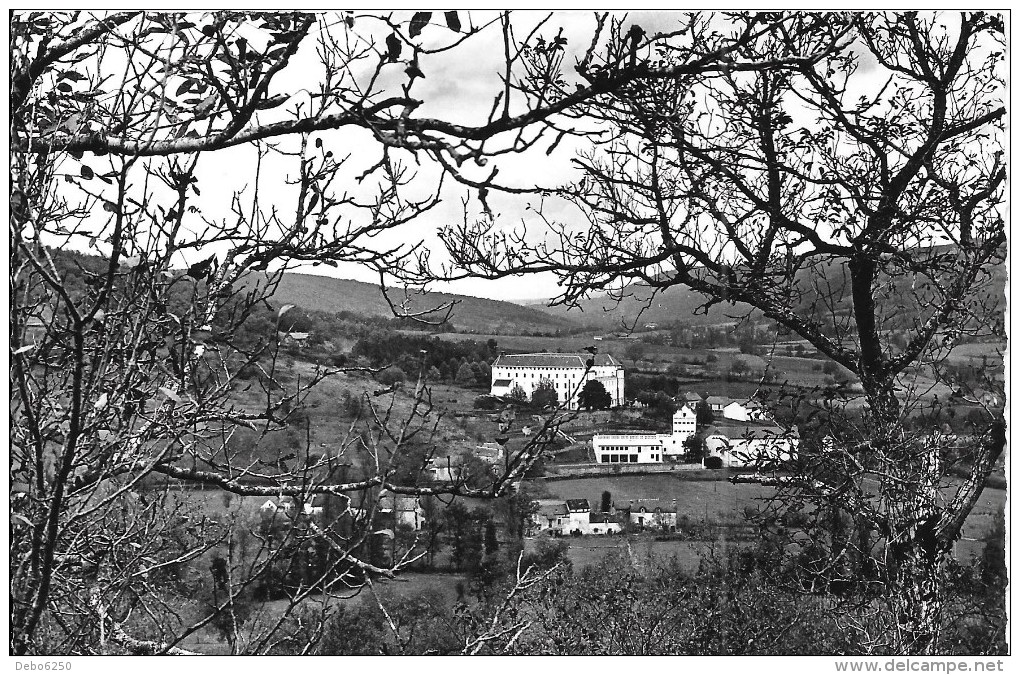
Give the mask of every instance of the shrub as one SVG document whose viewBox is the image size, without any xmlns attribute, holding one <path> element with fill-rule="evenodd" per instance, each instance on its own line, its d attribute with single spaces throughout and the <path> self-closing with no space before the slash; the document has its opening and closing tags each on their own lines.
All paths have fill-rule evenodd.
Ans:
<svg viewBox="0 0 1020 675">
<path fill-rule="evenodd" d="M 484 410 L 493 410 L 498 407 L 499 401 L 496 397 L 489 395 L 481 395 L 476 397 L 473 402 L 474 408 Z"/>
<path fill-rule="evenodd" d="M 515 385 L 507 397 L 511 402 L 519 403 L 523 403 L 527 402 L 527 394 L 521 385 L 515 383 Z"/>
<path fill-rule="evenodd" d="M 363 412 L 363 403 L 360 395 L 353 395 L 348 389 L 344 389 L 341 394 L 342 405 L 343 409 L 347 416 L 356 418 L 361 416 Z"/>
<path fill-rule="evenodd" d="M 717 456 L 710 456 L 704 458 L 704 465 L 706 469 L 718 470 L 723 468 L 722 458 Z"/>
<path fill-rule="evenodd" d="M 555 388 L 551 380 L 542 379 L 532 392 L 531 403 L 538 408 L 553 407 L 557 405 L 558 401 L 558 396 Z"/>
<path fill-rule="evenodd" d="M 388 386 L 404 382 L 406 379 L 406 374 L 403 370 L 396 366 L 392 366 L 387 368 L 377 375 L 377 380 L 381 383 Z"/>
<path fill-rule="evenodd" d="M 581 407 L 589 410 L 594 409 L 608 409 L 612 404 L 612 399 L 602 383 L 594 380 L 589 380 L 585 384 L 579 396 L 579 404 Z"/>
<path fill-rule="evenodd" d="M 456 373 L 455 380 L 457 384 L 464 386 L 469 386 L 475 384 L 476 380 L 476 375 L 469 362 L 464 362 L 459 368 Z"/>
</svg>

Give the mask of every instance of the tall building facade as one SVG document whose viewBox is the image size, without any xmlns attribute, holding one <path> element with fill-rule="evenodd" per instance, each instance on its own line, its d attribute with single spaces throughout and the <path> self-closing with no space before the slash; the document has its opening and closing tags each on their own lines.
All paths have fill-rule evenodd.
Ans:
<svg viewBox="0 0 1020 675">
<path fill-rule="evenodd" d="M 578 408 L 578 397 L 588 379 L 600 382 L 609 394 L 614 408 L 624 404 L 624 370 L 622 365 L 609 354 L 597 354 L 593 357 L 588 354 L 537 353 L 534 354 L 500 355 L 492 365 L 491 394 L 495 396 L 507 396 L 518 384 L 530 397 L 540 382 L 545 380 L 552 384 L 560 401 L 567 401 L 570 409 Z M 593 358 L 594 363 L 589 370 L 586 362 Z"/>
<path fill-rule="evenodd" d="M 669 457 L 683 454 L 687 451 L 683 444 L 696 433 L 696 412 L 685 403 L 673 414 L 671 434 L 597 434 L 591 439 L 596 463 L 662 463 Z"/>
</svg>

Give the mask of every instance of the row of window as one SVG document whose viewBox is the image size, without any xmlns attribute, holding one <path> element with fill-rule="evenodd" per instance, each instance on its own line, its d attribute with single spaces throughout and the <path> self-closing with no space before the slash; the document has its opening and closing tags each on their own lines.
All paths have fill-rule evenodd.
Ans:
<svg viewBox="0 0 1020 675">
<path fill-rule="evenodd" d="M 601 463 L 639 463 L 638 455 L 634 454 L 601 454 Z M 650 456 L 651 461 L 656 462 L 660 461 L 660 455 L 652 453 Z"/>
<path fill-rule="evenodd" d="M 523 378 L 529 378 L 533 379 L 536 377 L 536 373 L 525 373 L 520 375 Z M 579 374 L 575 374 L 571 373 L 573 374 L 569 374 L 569 379 L 578 379 Z M 548 379 L 548 376 L 542 374 L 538 374 L 539 379 Z M 559 378 L 560 376 L 558 373 L 553 375 L 554 378 Z M 564 374 L 564 379 L 568 378 L 568 374 Z M 509 372 L 505 377 L 510 377 Z M 493 376 L 499 377 L 501 374 Z"/>
<path fill-rule="evenodd" d="M 561 371 L 580 371 L 584 369 L 580 367 L 561 368 L 555 367 L 527 366 L 499 366 L 496 368 L 504 368 L 508 370 L 537 370 L 548 371 L 552 370 Z"/>
</svg>

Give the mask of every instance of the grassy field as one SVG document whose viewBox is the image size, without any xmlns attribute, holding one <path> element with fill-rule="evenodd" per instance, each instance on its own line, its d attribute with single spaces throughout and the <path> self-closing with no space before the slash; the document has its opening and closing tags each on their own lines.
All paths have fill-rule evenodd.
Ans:
<svg viewBox="0 0 1020 675">
<path fill-rule="evenodd" d="M 365 460 L 364 453 L 357 450 L 359 444 L 353 443 L 371 415 L 369 406 L 363 397 L 367 393 L 370 404 L 375 407 L 380 417 L 388 416 L 393 427 L 409 416 L 413 399 L 413 383 L 405 383 L 405 387 L 392 395 L 372 396 L 375 392 L 386 388 L 367 375 L 359 373 L 336 373 L 318 383 L 302 401 L 288 428 L 263 434 L 240 428 L 231 440 L 231 447 L 237 454 L 235 465 L 255 460 L 271 464 L 292 453 L 302 459 L 306 453 L 330 456 L 340 463 L 351 463 L 353 472 Z M 432 388 L 434 408 L 431 418 L 438 419 L 435 437 L 430 440 L 452 449 L 472 447 L 487 429 L 476 419 L 464 420 L 444 413 L 448 410 L 471 410 L 474 397 L 485 392 L 441 385 Z M 234 392 L 233 403 L 240 410 L 256 410 L 265 407 L 265 393 L 256 385 L 241 384 Z M 283 372 L 288 390 L 311 378 L 314 365 L 298 360 L 286 366 Z M 353 431 L 358 401 L 361 401 L 361 422 Z"/>
<path fill-rule="evenodd" d="M 693 540 L 687 541 L 655 541 L 653 537 L 648 535 L 627 535 L 623 536 L 567 538 L 568 545 L 567 556 L 576 571 L 589 566 L 603 566 L 618 558 L 639 568 L 653 565 L 657 562 L 675 558 L 683 570 L 691 572 L 696 571 L 703 558 L 714 551 L 719 552 L 735 546 L 745 546 L 746 542 Z M 540 540 L 536 538 L 525 541 L 525 551 L 534 550 Z"/>
<path fill-rule="evenodd" d="M 376 591 L 385 604 L 391 605 L 393 601 L 403 598 L 420 597 L 427 594 L 436 598 L 438 602 L 450 606 L 457 600 L 457 585 L 467 583 L 467 576 L 456 574 L 429 574 L 407 573 L 394 580 L 379 580 L 375 582 Z M 340 593 L 327 595 L 315 594 L 309 596 L 291 610 L 291 616 L 298 616 L 305 610 L 316 616 L 323 610 L 334 612 L 340 605 L 352 608 L 375 604 L 375 598 L 367 588 L 362 588 L 359 592 L 346 596 Z M 241 646 L 257 637 L 270 626 L 274 625 L 288 608 L 290 601 L 282 599 L 257 604 L 251 611 L 239 632 Z M 216 629 L 206 626 L 185 639 L 180 646 L 207 655 L 225 655 L 230 653 L 229 645 L 224 641 Z"/>
<path fill-rule="evenodd" d="M 629 500 L 645 498 L 677 499 L 678 514 L 697 522 L 732 526 L 743 522 L 745 507 L 757 508 L 773 493 L 772 489 L 756 485 L 734 485 L 725 480 L 709 481 L 690 481 L 667 473 L 641 476 L 610 476 L 551 481 L 542 484 L 542 489 L 552 498 L 570 499 L 587 498 L 594 507 L 600 503 L 602 492 L 608 490 L 617 506 L 626 506 Z M 995 524 L 1004 517 L 1006 490 L 986 488 L 965 523 L 961 540 L 956 545 L 956 557 L 964 562 L 980 555 Z M 571 547 L 570 556 L 575 565 L 597 563 L 603 554 L 625 545 L 624 538 L 581 537 L 565 539 Z M 642 545 L 658 556 L 675 554 L 686 564 L 694 564 L 709 542 L 674 541 L 666 542 L 645 541 Z"/>
<path fill-rule="evenodd" d="M 950 362 L 964 362 L 973 361 L 980 362 L 986 358 L 990 365 L 995 363 L 997 367 L 1001 367 L 1002 355 L 1005 350 L 1003 344 L 995 342 L 989 343 L 970 343 L 958 345 L 954 347 L 949 356 Z"/>
<path fill-rule="evenodd" d="M 678 512 L 701 522 L 729 522 L 741 518 L 745 506 L 759 506 L 764 498 L 774 493 L 772 489 L 754 485 L 735 485 L 725 480 L 705 481 L 684 481 L 672 474 L 651 474 L 649 475 L 591 477 L 547 482 L 547 490 L 556 497 L 567 499 L 587 498 L 592 505 L 600 504 L 602 491 L 610 491 L 616 506 L 627 506 L 630 500 L 652 498 L 677 501 Z"/>
</svg>

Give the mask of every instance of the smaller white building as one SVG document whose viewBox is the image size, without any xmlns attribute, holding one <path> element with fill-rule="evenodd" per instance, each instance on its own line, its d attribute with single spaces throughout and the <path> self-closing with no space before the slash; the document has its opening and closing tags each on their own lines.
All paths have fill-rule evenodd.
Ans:
<svg viewBox="0 0 1020 675">
<path fill-rule="evenodd" d="M 733 401 L 722 408 L 722 413 L 725 418 L 738 421 L 757 421 L 767 419 L 767 414 L 764 408 L 756 402 L 752 401 L 741 402 L 737 401 Z"/>
<path fill-rule="evenodd" d="M 713 395 L 708 397 L 704 400 L 709 406 L 713 413 L 722 413 L 725 407 L 730 404 L 730 400 L 726 397 Z"/>
<path fill-rule="evenodd" d="M 706 460 L 711 457 L 719 457 L 723 467 L 743 467 L 790 462 L 796 458 L 799 439 L 795 431 L 788 431 L 774 424 L 747 424 L 743 425 L 718 425 L 705 431 Z"/>
<path fill-rule="evenodd" d="M 664 531 L 676 531 L 678 510 L 676 500 L 643 499 L 641 500 L 631 500 L 628 505 L 616 507 L 617 509 L 627 512 L 629 522 L 636 527 L 643 529 L 656 529 Z"/>
<path fill-rule="evenodd" d="M 540 499 L 535 502 L 537 507 L 531 518 L 530 533 L 535 534 L 548 530 L 559 534 L 564 526 L 569 520 L 569 513 L 565 501 L 560 499 Z"/>
<path fill-rule="evenodd" d="M 591 507 L 587 499 L 568 499 L 566 502 L 568 513 L 567 521 L 562 528 L 564 534 L 578 532 L 584 535 L 589 530 L 590 526 Z"/>
<path fill-rule="evenodd" d="M 611 535 L 621 533 L 623 528 L 620 522 L 610 515 L 603 513 L 592 513 L 590 517 L 589 528 L 589 533 L 596 535 Z"/>
<path fill-rule="evenodd" d="M 684 444 L 696 431 L 696 414 L 692 408 L 684 404 L 673 414 L 671 434 L 596 434 L 591 441 L 597 463 L 663 463 L 670 457 L 684 454 L 686 450 Z"/>
</svg>

